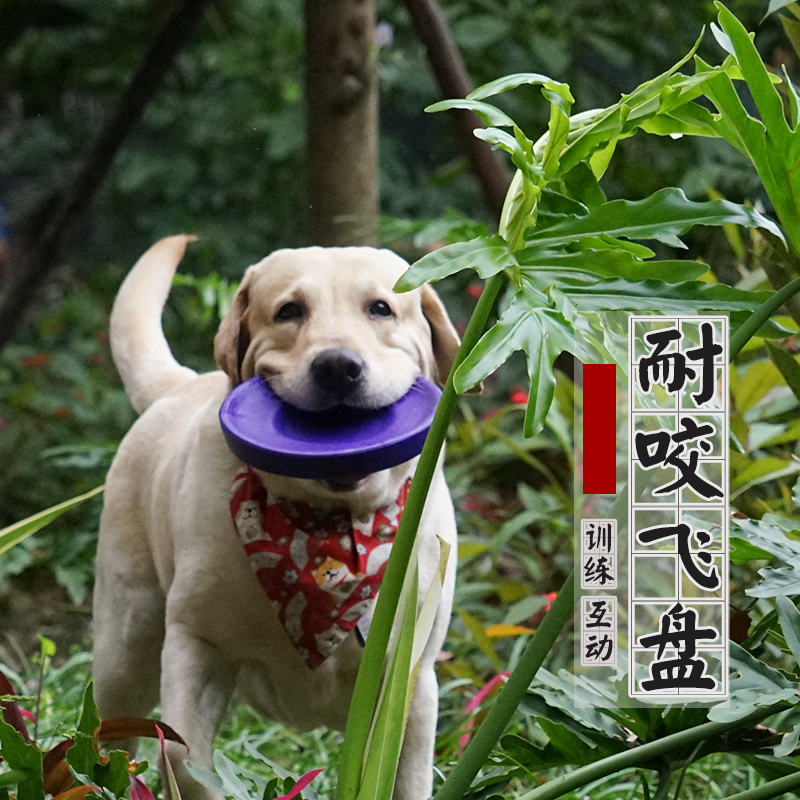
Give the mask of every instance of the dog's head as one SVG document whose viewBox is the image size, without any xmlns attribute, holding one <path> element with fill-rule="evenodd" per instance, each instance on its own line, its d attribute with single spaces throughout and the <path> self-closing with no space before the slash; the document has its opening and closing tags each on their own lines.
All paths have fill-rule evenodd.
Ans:
<svg viewBox="0 0 800 800">
<path fill-rule="evenodd" d="M 459 344 L 458 336 L 434 290 L 427 286 L 404 294 L 394 294 L 393 286 L 409 265 L 390 251 L 363 247 L 339 248 L 312 248 L 278 251 L 248 269 L 215 339 L 215 361 L 229 376 L 232 386 L 259 374 L 282 400 L 302 410 L 319 411 L 340 406 L 374 409 L 388 406 L 401 398 L 420 374 L 432 380 L 445 380 Z"/>
</svg>

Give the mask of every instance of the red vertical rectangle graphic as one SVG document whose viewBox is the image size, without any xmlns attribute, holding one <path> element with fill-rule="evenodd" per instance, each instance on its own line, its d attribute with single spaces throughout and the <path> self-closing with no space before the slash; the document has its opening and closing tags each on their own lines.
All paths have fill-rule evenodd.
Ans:
<svg viewBox="0 0 800 800">
<path fill-rule="evenodd" d="M 617 409 L 616 364 L 586 364 L 583 368 L 583 494 L 616 494 L 616 450 L 617 424 L 616 415 Z"/>
</svg>

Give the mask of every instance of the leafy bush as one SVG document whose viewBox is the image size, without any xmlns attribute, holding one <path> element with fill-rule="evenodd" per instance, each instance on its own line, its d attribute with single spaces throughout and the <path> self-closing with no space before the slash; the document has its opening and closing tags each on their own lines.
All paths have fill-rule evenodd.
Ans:
<svg viewBox="0 0 800 800">
<path fill-rule="evenodd" d="M 90 793 L 120 799 L 131 794 L 139 800 L 154 800 L 154 796 L 139 776 L 149 765 L 131 761 L 127 752 L 114 749 L 106 755 L 100 751 L 101 743 L 144 736 L 160 738 L 163 756 L 165 738 L 183 743 L 179 736 L 166 725 L 152 720 L 124 718 L 100 721 L 94 704 L 91 681 L 86 687 L 81 701 L 68 708 L 73 712 L 77 709 L 77 728 L 64 739 L 62 731 L 68 721 L 56 719 L 57 729 L 44 734 L 40 740 L 40 715 L 43 709 L 44 679 L 55 648 L 52 642 L 43 638 L 39 672 L 35 685 L 34 712 L 22 709 L 18 701 L 26 698 L 16 697 L 14 687 L 5 672 L 0 672 L 0 747 L 5 768 L 0 774 L 0 798 L 9 799 L 8 787 L 15 787 L 18 800 L 43 800 L 46 795 L 66 800 L 80 800 Z M 63 686 L 74 690 L 76 684 L 61 679 L 57 674 L 54 679 Z M 17 685 L 24 689 L 27 685 L 20 677 L 11 674 Z M 62 675 L 74 665 L 68 663 L 59 670 Z M 169 794 L 171 800 L 180 800 L 174 789 Z M 33 723 L 33 736 L 27 725 Z"/>
<path fill-rule="evenodd" d="M 464 496 L 462 564 L 478 581 L 460 587 L 453 656 L 441 669 L 450 680 L 445 686 L 445 715 L 451 720 L 441 741 L 452 770 L 437 792 L 437 800 L 482 797 L 505 790 L 509 782 L 529 800 L 561 796 L 591 784 L 599 797 L 610 792 L 602 782 L 624 770 L 639 771 L 636 785 L 623 773 L 630 791 L 647 798 L 666 796 L 691 782 L 691 765 L 712 753 L 738 754 L 759 782 L 770 782 L 741 798 L 770 797 L 798 786 L 800 613 L 787 597 L 798 585 L 795 523 L 772 517 L 739 521 L 734 561 L 745 566 L 764 559 L 781 558 L 787 566 L 770 568 L 756 586 L 742 587 L 741 596 L 759 599 L 748 610 L 757 618 L 740 645 L 731 644 L 732 698 L 729 707 L 620 707 L 616 690 L 542 665 L 572 615 L 572 575 L 553 598 L 526 591 L 531 583 L 566 571 L 569 551 L 557 533 L 569 531 L 568 478 L 538 457 L 539 447 L 560 455 L 564 466 L 570 467 L 568 384 L 553 371 L 556 357 L 566 350 L 582 360 L 626 362 L 623 321 L 628 311 L 729 313 L 734 333 L 730 347 L 733 358 L 742 353 L 732 388 L 739 403 L 733 425 L 743 453 L 733 458 L 733 489 L 756 518 L 768 505 L 758 491 L 787 489 L 785 479 L 797 472 L 786 445 L 794 446 L 800 432 L 791 417 L 799 399 L 797 359 L 791 350 L 765 341 L 790 332 L 774 320 L 778 307 L 800 289 L 794 280 L 775 293 L 752 290 L 762 279 L 750 276 L 739 288 L 717 284 L 699 261 L 656 259 L 665 246 L 682 248 L 682 238 L 695 225 L 743 225 L 784 270 L 793 267 L 800 249 L 795 166 L 800 141 L 800 103 L 786 75 L 781 96 L 741 23 L 720 5 L 716 39 L 729 55 L 715 68 L 693 52 L 673 68 L 629 92 L 610 107 L 573 116 L 571 89 L 563 83 L 532 72 L 510 76 L 478 89 L 469 99 L 439 104 L 437 108 L 466 107 L 480 114 L 488 126 L 479 136 L 508 153 L 517 169 L 498 234 L 458 240 L 425 256 L 403 277 L 399 288 L 409 288 L 470 269 L 486 280 L 424 450 L 387 570 L 359 675 L 337 780 L 338 797 L 389 797 L 414 647 L 413 613 L 417 606 L 413 568 L 409 571 L 414 535 L 432 472 L 449 430 L 460 455 L 451 471 L 456 493 Z M 609 200 L 600 184 L 619 143 L 639 133 L 724 139 L 753 162 L 782 227 L 754 208 L 715 198 L 698 203 L 676 188 L 659 188 L 646 198 Z M 487 378 L 516 351 L 524 350 L 531 388 L 513 393 L 516 403 L 490 419 L 464 413 L 462 421 L 451 423 L 459 393 Z M 550 110 L 548 132 L 537 140 L 530 139 L 505 110 L 486 102 L 487 97 L 530 85 L 541 89 Z M 508 663 L 514 668 L 475 734 L 456 724 L 460 681 L 487 682 L 473 713 L 502 679 L 486 681 Z M 241 798 L 280 790 L 270 778 L 245 776 L 244 782 L 224 756 L 217 759 L 217 777 L 204 778 Z M 512 492 L 467 494 L 505 468 L 519 471 L 521 463 L 536 475 L 534 488 L 520 482 Z M 555 516 L 555 526 L 541 526 L 546 575 L 525 555 L 534 525 Z M 384 665 L 396 608 L 399 630 L 388 667 Z M 734 82 L 746 82 L 754 107 L 742 103 Z M 387 702 L 373 715 L 382 679 L 388 681 Z M 555 769 L 555 777 L 530 791 L 525 784 Z M 500 648 L 489 631 L 516 629 Z M 592 711 L 574 707 L 572 698 L 578 691 Z M 494 593 L 499 601 L 487 608 L 482 601 Z M 520 708 L 514 730 L 505 729 Z M 679 70 L 693 61 L 694 74 Z M 462 754 L 462 737 L 472 737 Z"/>
</svg>

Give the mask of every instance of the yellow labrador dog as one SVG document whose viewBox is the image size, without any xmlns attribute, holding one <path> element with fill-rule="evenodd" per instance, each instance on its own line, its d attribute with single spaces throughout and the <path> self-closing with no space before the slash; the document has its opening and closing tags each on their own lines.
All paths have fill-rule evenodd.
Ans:
<svg viewBox="0 0 800 800">
<path fill-rule="evenodd" d="M 321 599 L 346 597 L 358 582 L 336 557 L 324 558 L 313 547 L 318 533 L 306 523 L 328 515 L 363 521 L 391 518 L 415 468 L 415 459 L 379 473 L 320 481 L 288 478 L 249 469 L 227 449 L 217 417 L 222 400 L 237 383 L 260 374 L 282 400 L 300 409 L 381 408 L 400 399 L 420 374 L 432 380 L 446 376 L 459 340 L 436 294 L 428 287 L 397 296 L 391 289 L 408 264 L 391 252 L 369 248 L 313 248 L 278 251 L 248 269 L 214 343 L 219 371 L 200 375 L 174 361 L 159 322 L 175 270 L 191 237 L 177 236 L 159 241 L 138 261 L 120 289 L 111 317 L 111 343 L 114 359 L 139 418 L 123 441 L 108 476 L 100 533 L 94 601 L 94 677 L 101 717 L 145 716 L 160 702 L 163 720 L 184 736 L 193 762 L 210 767 L 214 735 L 234 690 L 267 717 L 303 730 L 321 726 L 343 729 L 362 650 L 353 618 L 373 602 L 367 590 L 349 619 L 304 623 L 306 609 L 271 599 L 261 578 L 286 550 L 318 579 Z M 451 614 L 454 568 L 451 558 L 438 613 L 420 668 L 398 771 L 395 797 L 422 800 L 430 795 L 438 696 L 434 666 Z M 439 537 L 454 548 L 456 533 L 452 505 L 441 470 L 434 479 L 419 533 L 420 586 L 429 586 L 440 557 Z M 185 800 L 214 794 L 193 781 L 184 767 L 186 749 L 170 742 L 167 750 Z M 272 531 L 264 516 L 264 496 L 271 515 L 278 508 L 282 531 Z M 373 555 L 369 526 L 357 547 Z M 292 570 L 285 570 L 282 594 L 291 593 Z M 353 540 L 346 530 L 339 545 L 353 549 Z"/>
</svg>

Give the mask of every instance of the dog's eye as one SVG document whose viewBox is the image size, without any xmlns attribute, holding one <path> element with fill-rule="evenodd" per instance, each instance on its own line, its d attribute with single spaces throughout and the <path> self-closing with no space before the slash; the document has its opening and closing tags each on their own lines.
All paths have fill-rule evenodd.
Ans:
<svg viewBox="0 0 800 800">
<path fill-rule="evenodd" d="M 306 313 L 306 308 L 302 302 L 291 301 L 284 304 L 279 308 L 274 317 L 274 321 L 279 322 L 298 320 L 303 318 Z"/>
<path fill-rule="evenodd" d="M 388 303 L 382 300 L 375 300 L 369 306 L 368 311 L 371 316 L 376 317 L 393 317 L 394 313 Z"/>
</svg>

